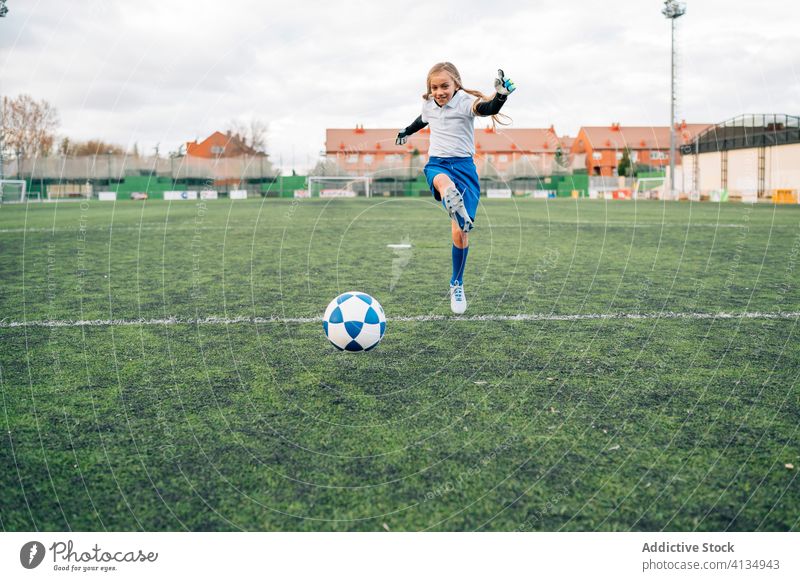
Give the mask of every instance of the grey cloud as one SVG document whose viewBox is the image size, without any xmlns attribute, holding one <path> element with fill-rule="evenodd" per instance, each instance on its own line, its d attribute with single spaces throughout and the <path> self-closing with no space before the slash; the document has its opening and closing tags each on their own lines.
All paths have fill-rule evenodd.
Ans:
<svg viewBox="0 0 800 581">
<path fill-rule="evenodd" d="M 282 5 L 236 0 L 223 4 L 193 0 L 65 3 L 55 0 L 34 2 L 15 2 L 0 35 L 0 75 L 5 93 L 25 92 L 52 101 L 60 110 L 63 132 L 77 138 L 100 137 L 119 142 L 138 141 L 142 149 L 160 142 L 162 152 L 223 127 L 229 120 L 253 115 L 270 122 L 269 146 L 274 157 L 314 158 L 323 146 L 325 128 L 355 125 L 401 127 L 418 115 L 426 71 L 438 59 L 456 62 L 468 86 L 490 93 L 495 67 L 504 66 L 520 87 L 507 108 L 517 127 L 555 125 L 558 131 L 574 135 L 581 124 L 668 122 L 669 28 L 657 2 L 622 0 L 610 7 L 586 0 L 568 2 L 492 0 L 490 14 L 481 0 L 431 2 L 412 0 L 404 5 L 347 1 L 330 3 L 302 0 Z M 690 121 L 717 121 L 742 107 L 797 113 L 800 46 L 793 26 L 800 18 L 800 6 L 785 0 L 772 2 L 773 10 L 740 1 L 689 1 L 689 12 L 679 23 L 681 58 L 680 114 Z"/>
</svg>

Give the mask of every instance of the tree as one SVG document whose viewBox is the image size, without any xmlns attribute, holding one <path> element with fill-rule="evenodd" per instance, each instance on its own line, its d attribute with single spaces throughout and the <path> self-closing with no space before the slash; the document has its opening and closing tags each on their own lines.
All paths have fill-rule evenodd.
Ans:
<svg viewBox="0 0 800 581">
<path fill-rule="evenodd" d="M 230 126 L 228 130 L 232 135 L 236 135 L 244 144 L 259 153 L 266 153 L 268 124 L 257 118 L 253 117 L 246 121 L 236 120 L 231 121 Z"/>
<path fill-rule="evenodd" d="M 633 170 L 633 165 L 631 161 L 630 149 L 626 147 L 623 152 L 622 157 L 618 165 L 617 172 L 619 176 L 631 177 Z"/>
<path fill-rule="evenodd" d="M 2 125 L 0 129 L 2 135 L 0 140 L 4 147 L 23 157 L 35 157 L 48 155 L 53 147 L 55 136 L 55 131 L 59 124 L 57 110 L 45 100 L 35 101 L 30 95 L 22 94 L 13 99 L 2 97 Z"/>
<path fill-rule="evenodd" d="M 116 155 L 121 155 L 125 154 L 124 148 L 119 145 L 105 142 L 99 139 L 92 139 L 84 142 L 76 141 L 70 141 L 68 137 L 64 137 L 58 147 L 58 153 L 67 156 L 93 156 L 109 154 Z"/>
<path fill-rule="evenodd" d="M 338 176 L 343 172 L 333 157 L 327 157 L 327 156 L 318 160 L 314 168 L 310 170 L 309 175 L 314 176 Z"/>
</svg>

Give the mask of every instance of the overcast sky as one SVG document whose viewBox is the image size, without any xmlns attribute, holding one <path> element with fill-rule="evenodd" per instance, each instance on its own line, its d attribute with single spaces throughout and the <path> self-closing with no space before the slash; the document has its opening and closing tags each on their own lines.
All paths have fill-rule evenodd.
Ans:
<svg viewBox="0 0 800 581">
<path fill-rule="evenodd" d="M 444 0 L 289 2 L 177 0 L 7 0 L 9 15 L 0 20 L 0 92 L 11 97 L 23 92 L 52 102 L 60 112 L 60 134 L 75 139 L 99 138 L 146 151 L 159 144 L 162 154 L 177 149 L 180 144 L 225 128 L 234 119 L 260 118 L 269 124 L 268 148 L 274 162 L 303 172 L 324 147 L 325 128 L 351 127 L 404 127 L 419 114 L 427 69 L 436 62 L 449 59 L 460 69 L 465 86 L 491 94 L 494 72 L 501 66 L 519 87 L 504 110 L 517 128 L 554 126 L 559 134 L 575 135 L 581 125 L 669 125 L 669 23 L 660 12 L 663 0 L 570 1 Z M 800 114 L 800 1 L 687 0 L 687 14 L 679 20 L 679 117 L 691 122 L 717 122 L 746 112 Z"/>
</svg>

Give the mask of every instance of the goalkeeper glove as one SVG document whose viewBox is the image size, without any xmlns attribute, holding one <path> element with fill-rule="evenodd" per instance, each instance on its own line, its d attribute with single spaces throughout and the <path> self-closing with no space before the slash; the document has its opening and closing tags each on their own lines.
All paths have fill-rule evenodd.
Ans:
<svg viewBox="0 0 800 581">
<path fill-rule="evenodd" d="M 507 96 L 516 89 L 516 87 L 513 82 L 510 78 L 506 78 L 504 73 L 502 69 L 498 69 L 498 76 L 494 82 L 496 93 Z"/>
<path fill-rule="evenodd" d="M 396 139 L 395 144 L 399 146 L 404 145 L 406 144 L 408 137 L 404 130 L 399 132 L 398 133 Z"/>
</svg>

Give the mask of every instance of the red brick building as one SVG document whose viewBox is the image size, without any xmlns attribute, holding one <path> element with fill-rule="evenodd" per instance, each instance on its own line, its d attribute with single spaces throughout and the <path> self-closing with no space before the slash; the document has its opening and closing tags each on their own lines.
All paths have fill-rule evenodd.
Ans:
<svg viewBox="0 0 800 581">
<path fill-rule="evenodd" d="M 658 127 L 651 127 L 622 126 L 615 123 L 608 127 L 582 127 L 574 141 L 570 150 L 575 164 L 583 163 L 589 175 L 611 176 L 616 175 L 616 170 L 623 156 L 625 149 L 629 149 L 632 163 L 658 168 L 669 165 L 670 131 L 668 126 Z M 710 126 L 710 124 L 688 124 L 684 121 L 676 127 L 676 164 L 680 164 L 680 156 L 677 150 L 682 144 L 688 143 L 697 135 Z"/>
<path fill-rule="evenodd" d="M 394 145 L 398 129 L 364 129 L 362 125 L 352 129 L 326 129 L 326 156 L 328 160 L 334 160 L 340 170 L 351 175 L 403 175 L 423 165 L 427 160 L 430 132 L 427 127 L 410 137 L 404 146 Z M 566 156 L 568 150 L 557 135 L 553 127 L 546 129 L 529 129 L 507 128 L 499 126 L 496 130 L 491 128 L 475 129 L 475 162 L 480 175 L 503 174 L 513 170 L 516 174 L 539 175 L 550 175 L 559 149 Z"/>
<path fill-rule="evenodd" d="M 224 134 L 217 131 L 201 142 L 194 141 L 186 143 L 186 155 L 196 157 L 211 159 L 227 157 L 237 157 L 247 155 L 252 156 L 267 155 L 254 149 L 245 144 L 239 135 L 233 134 L 229 131 Z"/>
</svg>

